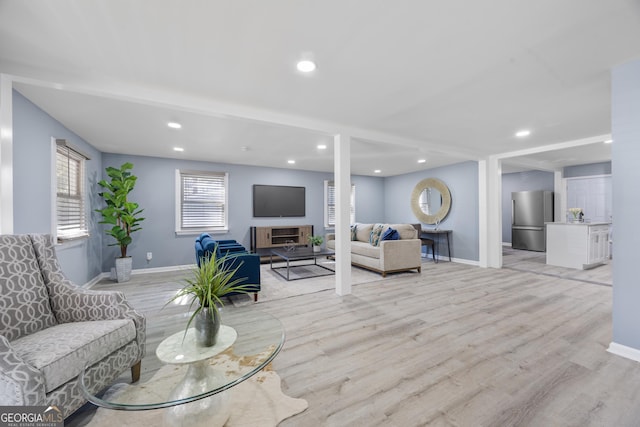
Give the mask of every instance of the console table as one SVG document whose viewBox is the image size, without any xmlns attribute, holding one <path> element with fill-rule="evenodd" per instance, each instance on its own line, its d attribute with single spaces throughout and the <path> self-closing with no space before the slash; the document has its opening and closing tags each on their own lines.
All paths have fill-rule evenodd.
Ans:
<svg viewBox="0 0 640 427">
<path fill-rule="evenodd" d="M 308 246 L 308 237 L 313 235 L 313 225 L 280 225 L 278 226 L 254 226 L 250 227 L 250 249 L 252 253 L 258 253 L 261 257 L 261 261 L 268 261 L 273 248 L 281 248 L 292 245 L 299 246 Z"/>
<path fill-rule="evenodd" d="M 439 244 L 440 236 L 446 235 L 447 250 L 449 261 L 451 261 L 450 244 L 450 236 L 453 230 L 437 229 L 425 229 L 423 228 L 420 235 L 420 238 L 433 238 L 436 242 L 434 247 L 436 254 L 436 260 L 439 255 Z"/>
</svg>

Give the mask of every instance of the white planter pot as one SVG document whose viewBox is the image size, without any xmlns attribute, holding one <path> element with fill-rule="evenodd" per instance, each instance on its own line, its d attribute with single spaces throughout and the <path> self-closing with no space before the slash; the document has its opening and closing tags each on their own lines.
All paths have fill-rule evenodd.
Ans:
<svg viewBox="0 0 640 427">
<path fill-rule="evenodd" d="M 321 250 L 321 246 L 313 246 L 313 252 L 320 252 Z"/>
<path fill-rule="evenodd" d="M 116 272 L 117 283 L 126 282 L 130 280 L 132 268 L 132 257 L 127 257 L 123 258 L 115 258 Z"/>
</svg>

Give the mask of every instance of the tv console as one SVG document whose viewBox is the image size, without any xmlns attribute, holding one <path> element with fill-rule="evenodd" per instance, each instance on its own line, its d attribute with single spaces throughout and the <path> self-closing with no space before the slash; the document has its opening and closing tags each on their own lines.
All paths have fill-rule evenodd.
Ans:
<svg viewBox="0 0 640 427">
<path fill-rule="evenodd" d="M 272 248 L 283 247 L 287 245 L 308 246 L 308 238 L 313 235 L 313 225 L 279 225 L 277 226 L 254 226 L 250 227 L 250 248 L 251 252 L 261 255 L 261 261 L 268 261 Z"/>
</svg>

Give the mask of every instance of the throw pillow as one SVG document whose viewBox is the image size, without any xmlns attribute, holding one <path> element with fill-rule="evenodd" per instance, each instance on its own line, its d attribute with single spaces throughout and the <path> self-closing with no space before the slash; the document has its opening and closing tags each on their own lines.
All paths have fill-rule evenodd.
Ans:
<svg viewBox="0 0 640 427">
<path fill-rule="evenodd" d="M 383 230 L 384 226 L 383 224 L 375 224 L 372 229 L 371 233 L 370 234 L 369 243 L 373 246 L 379 246 L 380 237 Z"/>
<path fill-rule="evenodd" d="M 351 234 L 350 235 L 351 241 L 356 241 L 357 239 L 357 224 L 354 224 L 350 226 L 350 230 Z"/>
<path fill-rule="evenodd" d="M 390 227 L 382 234 L 381 240 L 399 240 L 400 236 L 397 230 Z"/>
</svg>

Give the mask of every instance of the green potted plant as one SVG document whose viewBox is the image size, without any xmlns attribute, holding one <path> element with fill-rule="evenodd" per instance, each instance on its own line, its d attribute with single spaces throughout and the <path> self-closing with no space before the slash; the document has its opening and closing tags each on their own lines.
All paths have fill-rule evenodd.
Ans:
<svg viewBox="0 0 640 427">
<path fill-rule="evenodd" d="M 314 252 L 320 252 L 322 243 L 323 243 L 323 237 L 317 235 L 315 236 L 312 235 L 308 237 L 309 242 L 312 246 Z"/>
<path fill-rule="evenodd" d="M 97 184 L 105 190 L 97 194 L 105 200 L 106 207 L 95 210 L 101 214 L 103 219 L 100 223 L 112 226 L 104 231 L 117 241 L 108 246 L 119 246 L 121 256 L 116 259 L 116 273 L 118 282 L 127 282 L 130 278 L 132 259 L 127 254 L 127 248 L 132 242 L 131 234 L 141 229 L 138 223 L 145 219 L 139 216 L 142 211 L 138 204 L 128 200 L 128 195 L 134 188 L 137 178 L 130 171 L 133 167 L 132 163 L 126 162 L 119 168 L 107 167 L 106 171 L 109 181 L 103 179 Z"/>
<path fill-rule="evenodd" d="M 239 284 L 245 278 L 233 278 L 242 264 L 242 261 L 235 266 L 229 261 L 229 255 L 217 256 L 217 249 L 208 257 L 201 258 L 200 265 L 193 269 L 190 276 L 184 280 L 185 286 L 176 293 L 166 304 L 184 298 L 191 298 L 189 309 L 190 311 L 197 302 L 197 306 L 190 317 L 185 330 L 185 334 L 195 319 L 195 337 L 197 345 L 206 347 L 215 345 L 221 322 L 219 307 L 223 306 L 222 298 L 232 293 L 249 293 L 254 286 L 250 284 Z"/>
</svg>

